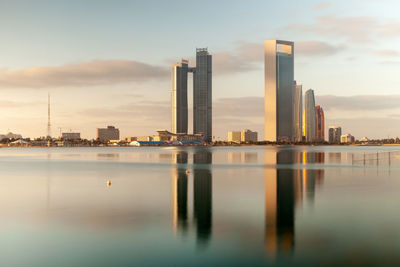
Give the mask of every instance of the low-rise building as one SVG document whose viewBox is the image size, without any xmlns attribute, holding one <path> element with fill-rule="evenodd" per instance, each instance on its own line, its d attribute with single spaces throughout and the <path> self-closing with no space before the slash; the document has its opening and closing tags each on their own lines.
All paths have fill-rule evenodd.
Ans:
<svg viewBox="0 0 400 267">
<path fill-rule="evenodd" d="M 345 143 L 350 144 L 355 142 L 355 140 L 354 136 L 353 136 L 350 134 L 344 134 L 346 135 L 342 135 L 341 138 L 341 143 Z"/>
<path fill-rule="evenodd" d="M 248 129 L 244 129 L 246 130 L 242 130 L 241 135 L 241 142 L 257 142 L 258 140 L 258 133 L 256 132 L 254 132 Z"/>
<path fill-rule="evenodd" d="M 196 134 L 173 133 L 172 133 L 167 130 L 157 130 L 157 131 L 159 135 L 153 137 L 153 141 L 170 142 L 176 141 L 181 142 L 196 142 L 203 143 L 204 141 L 204 136 L 202 133 Z"/>
<path fill-rule="evenodd" d="M 107 142 L 111 140 L 118 140 L 120 139 L 119 134 L 119 129 L 118 129 L 113 126 L 107 126 L 107 128 L 97 128 L 97 139 L 98 139 L 103 142 Z"/>
<path fill-rule="evenodd" d="M 81 133 L 67 132 L 66 133 L 62 133 L 62 139 L 67 140 L 79 140 L 81 139 L 80 134 Z"/>
<path fill-rule="evenodd" d="M 239 131 L 232 131 L 228 132 L 228 142 L 233 142 L 240 143 L 241 141 L 241 132 Z"/>
</svg>

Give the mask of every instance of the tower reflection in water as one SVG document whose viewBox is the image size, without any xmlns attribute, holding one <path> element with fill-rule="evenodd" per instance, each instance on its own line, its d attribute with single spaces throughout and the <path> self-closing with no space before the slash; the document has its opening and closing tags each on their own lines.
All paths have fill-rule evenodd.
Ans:
<svg viewBox="0 0 400 267">
<path fill-rule="evenodd" d="M 193 221 L 196 226 L 196 233 L 197 239 L 200 244 L 206 244 L 210 240 L 212 232 L 212 176 L 209 164 L 212 164 L 212 153 L 207 149 L 203 149 L 199 150 L 196 150 L 193 156 Z M 178 151 L 175 156 L 175 163 L 177 163 L 177 168 L 173 170 L 172 181 L 172 207 L 173 229 L 179 231 L 186 232 L 188 228 L 188 174 L 186 173 L 188 160 L 188 153 L 185 151 Z"/>
<path fill-rule="evenodd" d="M 289 169 L 279 168 L 279 164 L 301 164 L 324 163 L 324 153 L 316 152 L 309 152 L 290 150 L 283 150 L 279 151 L 265 151 L 265 165 L 272 165 L 278 164 L 277 168 L 265 168 L 265 213 L 266 217 L 265 224 L 265 244 L 266 254 L 272 258 L 282 253 L 289 253 L 293 251 L 295 246 L 295 215 L 296 207 L 302 203 L 305 195 L 309 201 L 313 202 L 315 197 L 315 192 L 316 186 L 322 183 L 324 175 L 324 170 L 315 170 L 296 165 Z"/>
<path fill-rule="evenodd" d="M 173 228 L 175 231 L 179 229 L 183 232 L 187 232 L 188 218 L 188 209 L 187 205 L 188 191 L 188 178 L 186 172 L 186 166 L 188 158 L 188 153 L 185 151 L 180 151 L 175 154 L 173 160 L 177 164 L 177 168 L 172 170 L 172 212 Z"/>
</svg>

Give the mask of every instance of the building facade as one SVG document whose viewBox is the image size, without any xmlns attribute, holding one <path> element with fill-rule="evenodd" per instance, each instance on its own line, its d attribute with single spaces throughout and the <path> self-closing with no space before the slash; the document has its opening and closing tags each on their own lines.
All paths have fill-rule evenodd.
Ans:
<svg viewBox="0 0 400 267">
<path fill-rule="evenodd" d="M 274 142 L 279 141 L 293 141 L 293 101 L 294 63 L 294 42 L 275 40 L 268 40 L 264 42 L 265 62 L 265 140 Z"/>
<path fill-rule="evenodd" d="M 257 142 L 258 140 L 258 133 L 256 132 L 254 132 L 248 129 L 245 129 L 241 131 L 241 142 Z"/>
<path fill-rule="evenodd" d="M 181 62 L 173 65 L 172 70 L 172 81 L 171 104 L 171 110 L 172 114 L 171 127 L 172 132 L 177 133 L 188 133 L 188 104 L 187 89 L 188 73 L 189 69 L 187 60 L 182 60 Z"/>
<path fill-rule="evenodd" d="M 305 138 L 307 142 L 311 142 L 315 141 L 316 125 L 316 114 L 314 92 L 311 88 L 305 92 L 305 106 L 304 110 L 305 114 L 305 122 L 304 120 L 305 128 Z"/>
<path fill-rule="evenodd" d="M 103 142 L 107 142 L 111 140 L 119 140 L 119 129 L 118 129 L 113 126 L 107 126 L 107 128 L 97 128 L 97 139 Z"/>
<path fill-rule="evenodd" d="M 212 141 L 212 57 L 206 48 L 198 48 L 196 51 L 196 67 L 188 67 L 188 60 L 183 60 L 179 63 L 172 65 L 172 81 L 171 104 L 171 131 L 176 134 L 180 133 L 187 134 L 188 132 L 188 94 L 187 89 L 188 73 L 193 73 L 193 134 L 202 134 L 205 141 L 210 142 Z"/>
<path fill-rule="evenodd" d="M 81 133 L 66 132 L 68 133 L 62 133 L 62 139 L 67 140 L 79 140 L 81 139 L 80 134 Z"/>
<path fill-rule="evenodd" d="M 293 86 L 294 91 L 293 106 L 293 127 L 294 127 L 293 131 L 294 137 L 294 141 L 299 142 L 303 141 L 302 140 L 303 133 L 302 132 L 303 122 L 302 124 L 303 118 L 303 113 L 302 92 L 302 85 L 298 84 L 297 85 L 295 80 Z"/>
<path fill-rule="evenodd" d="M 344 134 L 346 135 L 341 135 L 340 140 L 341 143 L 345 143 L 350 144 L 355 142 L 355 140 L 354 136 L 353 136 L 350 134 Z"/>
<path fill-rule="evenodd" d="M 320 141 L 321 142 L 325 140 L 325 135 L 324 131 L 325 129 L 324 116 L 324 112 L 321 106 L 317 105 L 315 108 L 316 120 L 316 134 L 315 132 L 316 137 L 316 141 Z"/>
<path fill-rule="evenodd" d="M 196 67 L 194 75 L 193 106 L 193 130 L 194 134 L 203 134 L 205 138 L 205 141 L 210 142 L 212 141 L 212 56 L 208 53 L 207 49 L 198 48 L 196 51 Z"/>
<path fill-rule="evenodd" d="M 337 126 L 330 126 L 329 129 L 329 143 L 340 143 L 341 141 L 342 130 L 341 127 Z"/>
<path fill-rule="evenodd" d="M 233 142 L 240 143 L 241 141 L 241 132 L 239 131 L 232 131 L 228 132 L 228 142 Z"/>
</svg>

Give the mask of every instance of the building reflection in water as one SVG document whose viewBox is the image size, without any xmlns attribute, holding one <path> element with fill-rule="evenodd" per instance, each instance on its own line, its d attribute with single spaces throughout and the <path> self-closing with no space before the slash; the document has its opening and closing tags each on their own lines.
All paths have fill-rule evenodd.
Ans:
<svg viewBox="0 0 400 267">
<path fill-rule="evenodd" d="M 212 223 L 212 177 L 210 167 L 209 165 L 197 166 L 195 165 L 200 164 L 211 164 L 212 160 L 212 155 L 210 151 L 206 149 L 195 152 L 193 156 L 193 161 L 194 165 L 193 176 L 194 208 L 194 217 L 196 224 L 198 241 L 202 243 L 206 242 L 210 239 L 211 235 Z"/>
<path fill-rule="evenodd" d="M 193 155 L 193 218 L 195 223 L 197 240 L 201 244 L 205 244 L 210 240 L 212 232 L 212 176 L 209 164 L 212 162 L 212 153 L 207 149 L 197 150 Z M 172 170 L 172 213 L 173 229 L 183 233 L 187 232 L 188 226 L 188 174 L 186 173 L 188 160 L 188 153 L 185 151 L 178 151 L 175 155 L 174 159 L 177 164 L 177 168 Z"/>
<path fill-rule="evenodd" d="M 177 228 L 183 232 L 187 232 L 188 216 L 188 209 L 187 205 L 188 191 L 188 178 L 186 172 L 186 166 L 188 158 L 188 153 L 185 151 L 178 151 L 175 155 L 173 159 L 175 164 L 177 164 L 177 168 L 172 170 L 172 218 L 173 228 L 176 232 Z"/>
<path fill-rule="evenodd" d="M 324 170 L 312 170 L 302 169 L 297 166 L 292 169 L 280 169 L 278 165 L 278 168 L 265 168 L 265 213 L 266 217 L 265 226 L 265 247 L 266 253 L 269 257 L 273 258 L 281 253 L 290 253 L 294 250 L 295 244 L 295 217 L 296 207 L 303 202 L 304 196 L 312 196 L 311 200 L 314 201 L 315 191 L 315 187 L 323 182 Z M 284 164 L 299 164 L 320 163 L 324 163 L 324 154 L 317 152 L 307 152 L 291 150 L 283 150 L 279 151 L 265 151 L 265 165 Z M 307 197 L 308 201 L 311 198 Z"/>
</svg>

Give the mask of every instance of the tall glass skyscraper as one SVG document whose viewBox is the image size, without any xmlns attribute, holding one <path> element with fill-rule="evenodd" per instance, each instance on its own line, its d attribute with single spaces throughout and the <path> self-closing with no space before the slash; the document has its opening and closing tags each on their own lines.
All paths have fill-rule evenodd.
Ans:
<svg viewBox="0 0 400 267">
<path fill-rule="evenodd" d="M 196 49 L 196 67 L 194 75 L 193 110 L 193 128 L 194 134 L 200 133 L 204 134 L 204 137 L 207 142 L 212 142 L 212 56 L 208 53 L 207 49 Z"/>
<path fill-rule="evenodd" d="M 302 135 L 303 137 L 302 130 L 303 111 L 302 98 L 302 85 L 298 84 L 297 85 L 295 80 L 293 86 L 294 93 L 293 98 L 293 128 L 294 126 L 293 132 L 294 136 L 294 140 L 298 142 L 302 141 Z"/>
<path fill-rule="evenodd" d="M 305 116 L 305 134 L 306 140 L 307 142 L 311 142 L 315 141 L 316 133 L 316 122 L 315 103 L 314 92 L 311 88 L 305 92 L 305 110 L 304 108 Z"/>
<path fill-rule="evenodd" d="M 314 108 L 316 109 L 315 113 L 316 111 L 316 140 L 319 141 L 324 141 L 325 139 L 325 131 L 324 133 L 325 127 L 324 116 L 324 112 L 321 106 L 318 105 Z"/>
<path fill-rule="evenodd" d="M 275 40 L 268 40 L 264 42 L 265 62 L 265 140 L 274 142 L 279 141 L 293 141 L 294 137 L 293 130 L 293 101 L 294 63 L 294 42 Z"/>
<path fill-rule="evenodd" d="M 171 105 L 172 116 L 171 123 L 171 129 L 173 133 L 188 133 L 188 106 L 187 91 L 188 69 L 188 60 L 182 60 L 181 63 L 177 63 L 172 66 L 172 82 Z"/>
<path fill-rule="evenodd" d="M 188 60 L 183 60 L 179 63 L 173 65 L 172 70 L 172 83 L 171 106 L 171 131 L 174 133 L 188 133 L 188 95 L 187 91 L 188 73 L 193 72 L 193 128 L 194 134 L 204 134 L 204 141 L 211 142 L 212 140 L 212 57 L 206 49 L 201 48 L 196 50 L 196 68 L 188 67 Z"/>
</svg>

